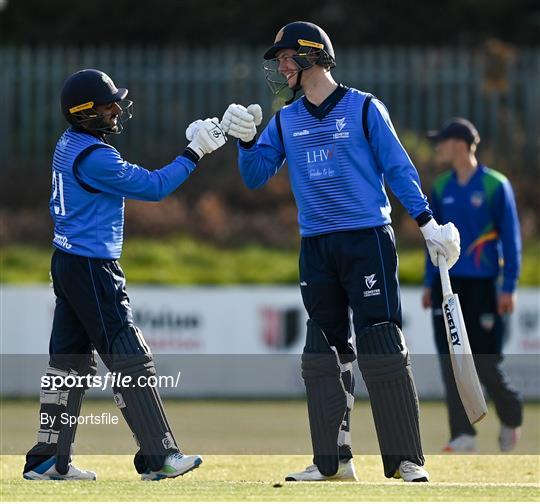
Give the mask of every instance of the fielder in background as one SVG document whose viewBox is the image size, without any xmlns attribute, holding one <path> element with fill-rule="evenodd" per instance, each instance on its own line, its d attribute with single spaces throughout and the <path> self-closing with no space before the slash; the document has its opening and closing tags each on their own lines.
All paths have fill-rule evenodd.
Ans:
<svg viewBox="0 0 540 504">
<path fill-rule="evenodd" d="M 183 455 L 169 425 L 158 390 L 150 386 L 139 386 L 138 378 L 148 378 L 156 374 L 153 358 L 141 332 L 134 324 L 123 272 L 117 260 L 122 252 L 125 198 L 157 202 L 172 192 L 189 177 L 201 158 L 223 145 L 226 140 L 217 119 L 201 121 L 197 132 L 182 154 L 169 164 L 154 172 L 125 161 L 116 149 L 107 142 L 106 135 L 121 133 L 124 122 L 130 118 L 132 102 L 125 100 L 129 90 L 116 87 L 108 75 L 96 69 L 86 69 L 73 74 L 64 83 L 61 94 L 62 111 L 71 127 L 65 131 L 57 143 L 52 162 L 52 191 L 50 209 L 54 224 L 53 254 L 51 272 L 56 301 L 49 351 L 50 357 L 47 373 L 51 378 L 91 376 L 96 374 L 95 348 L 110 372 L 132 377 L 132 385 L 113 389 L 115 399 L 140 448 L 133 461 L 143 480 L 173 478 L 198 467 L 202 462 L 201 456 Z M 79 469 L 71 463 L 71 450 L 77 426 L 60 421 L 63 414 L 78 416 L 86 387 L 64 386 L 56 390 L 52 387 L 43 388 L 40 395 L 40 426 L 36 445 L 27 453 L 23 476 L 30 480 L 96 480 L 96 473 Z"/>
<path fill-rule="evenodd" d="M 522 419 L 522 403 L 518 392 L 512 388 L 501 368 L 504 325 L 508 314 L 512 313 L 516 300 L 515 290 L 519 275 L 521 247 L 520 228 L 513 191 L 510 183 L 504 175 L 477 162 L 476 151 L 480 138 L 475 127 L 465 118 L 453 118 L 441 130 L 428 133 L 428 137 L 435 142 L 437 162 L 452 168 L 443 173 L 435 180 L 430 204 L 435 218 L 441 223 L 454 222 L 460 233 L 463 252 L 450 273 L 453 290 L 459 295 L 465 323 L 479 378 L 494 402 L 496 411 L 501 422 L 499 445 L 502 452 L 512 451 L 518 441 Z M 422 300 L 424 308 L 432 307 L 432 321 L 445 386 L 450 428 L 450 440 L 443 450 L 450 452 L 476 452 L 475 430 L 469 421 L 458 394 L 452 372 L 441 304 L 442 298 L 440 278 L 431 261 L 427 260 L 424 290 Z M 498 280 L 502 271 L 502 285 L 498 286 Z"/>
<path fill-rule="evenodd" d="M 418 224 L 434 257 L 439 253 L 445 256 L 451 266 L 459 257 L 459 236 L 453 224 L 438 226 L 421 189 L 418 173 L 400 142 L 384 105 L 370 94 L 335 82 L 331 73 L 336 61 L 331 41 L 321 28 L 309 22 L 293 22 L 278 31 L 273 45 L 264 53 L 266 77 L 273 91 L 292 90 L 290 103 L 275 114 L 256 141 L 256 128 L 263 118 L 260 107 L 231 104 L 223 116 L 222 125 L 226 132 L 239 139 L 239 168 L 246 185 L 252 189 L 263 186 L 287 161 L 291 186 L 296 200 L 301 237 L 300 268 L 300 286 L 304 304 L 309 315 L 305 348 L 302 357 L 302 375 L 305 381 L 314 463 L 303 471 L 287 475 L 287 481 L 357 480 L 352 460 L 350 421 L 354 400 L 352 365 L 356 357 L 368 389 L 386 477 L 400 478 L 408 482 L 428 480 L 420 438 L 418 402 L 407 347 L 401 329 L 402 323 L 394 233 L 391 227 L 390 206 L 384 185 L 386 181 Z M 352 340 L 349 309 L 352 313 L 357 345 Z M 305 94 L 303 98 L 292 101 L 299 90 Z"/>
</svg>

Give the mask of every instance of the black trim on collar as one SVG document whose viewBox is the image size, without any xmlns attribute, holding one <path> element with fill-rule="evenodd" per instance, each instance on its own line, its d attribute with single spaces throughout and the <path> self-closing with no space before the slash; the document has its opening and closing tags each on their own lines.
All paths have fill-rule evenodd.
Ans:
<svg viewBox="0 0 540 504">
<path fill-rule="evenodd" d="M 348 87 L 342 84 L 338 84 L 338 87 L 318 106 L 316 106 L 309 101 L 304 95 L 303 99 L 302 97 L 303 103 L 306 109 L 311 115 L 317 119 L 322 120 L 330 113 L 343 97 L 349 89 Z"/>
</svg>

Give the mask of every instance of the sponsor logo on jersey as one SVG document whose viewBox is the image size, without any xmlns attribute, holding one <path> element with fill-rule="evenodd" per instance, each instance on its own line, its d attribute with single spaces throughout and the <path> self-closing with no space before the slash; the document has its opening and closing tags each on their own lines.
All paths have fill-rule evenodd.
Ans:
<svg viewBox="0 0 540 504">
<path fill-rule="evenodd" d="M 452 204 L 456 201 L 455 200 L 453 196 L 447 196 L 442 199 L 442 203 L 445 204 Z"/>
<path fill-rule="evenodd" d="M 380 295 L 380 289 L 373 289 L 373 287 L 377 281 L 376 277 L 375 279 L 375 274 L 371 274 L 371 275 L 364 276 L 366 285 L 368 290 L 367 290 L 363 292 L 365 298 L 366 297 L 376 296 Z"/>
<path fill-rule="evenodd" d="M 309 180 L 317 180 L 327 178 L 335 177 L 340 174 L 339 167 L 335 154 L 335 144 L 329 144 L 310 149 L 311 150 L 306 151 L 306 157 Z"/>
<path fill-rule="evenodd" d="M 68 250 L 72 248 L 72 244 L 69 244 L 68 239 L 66 236 L 55 233 L 54 236 L 53 242 Z"/>
<path fill-rule="evenodd" d="M 310 134 L 309 130 L 305 129 L 304 130 L 293 132 L 293 137 L 305 136 Z"/>
<path fill-rule="evenodd" d="M 332 160 L 334 155 L 335 145 L 327 146 L 317 148 L 313 150 L 307 151 L 307 164 L 322 163 Z"/>
<path fill-rule="evenodd" d="M 306 158 L 309 180 L 319 180 L 327 178 L 336 177 L 340 174 L 339 166 L 335 152 L 336 147 L 334 144 L 322 145 L 306 151 Z"/>
</svg>

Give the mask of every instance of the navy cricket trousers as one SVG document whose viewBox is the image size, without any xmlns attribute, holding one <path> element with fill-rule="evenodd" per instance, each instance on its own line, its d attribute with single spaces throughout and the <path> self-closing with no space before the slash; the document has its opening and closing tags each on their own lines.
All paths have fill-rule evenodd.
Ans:
<svg viewBox="0 0 540 504">
<path fill-rule="evenodd" d="M 118 261 L 84 257 L 67 253 L 56 249 L 51 262 L 51 271 L 56 302 L 49 348 L 51 366 L 66 369 L 72 368 L 83 374 L 91 367 L 95 366 L 92 349 L 96 349 L 108 368 L 111 342 L 118 332 L 129 325 L 133 325 L 133 317 L 125 286 L 125 277 Z"/>
<path fill-rule="evenodd" d="M 302 237 L 299 266 L 300 270 L 300 283 L 303 302 L 310 318 L 323 330 L 330 343 L 342 355 L 350 354 L 353 361 L 355 350 L 350 338 L 349 307 L 352 311 L 355 333 L 359 335 L 364 328 L 382 322 L 393 322 L 401 329 L 402 323 L 398 276 L 398 263 L 393 229 L 389 225 L 385 226 L 333 233 L 311 237 Z"/>
<path fill-rule="evenodd" d="M 113 338 L 123 329 L 133 324 L 132 314 L 125 288 L 125 280 L 124 275 L 117 261 L 88 258 L 67 253 L 56 249 L 51 260 L 51 272 L 56 301 L 49 347 L 49 365 L 53 368 L 68 370 L 72 369 L 82 376 L 96 374 L 96 365 L 93 349 L 97 350 L 106 366 L 110 368 L 111 343 Z M 39 442 L 27 452 L 24 473 L 31 470 L 56 453 L 56 444 Z"/>
</svg>

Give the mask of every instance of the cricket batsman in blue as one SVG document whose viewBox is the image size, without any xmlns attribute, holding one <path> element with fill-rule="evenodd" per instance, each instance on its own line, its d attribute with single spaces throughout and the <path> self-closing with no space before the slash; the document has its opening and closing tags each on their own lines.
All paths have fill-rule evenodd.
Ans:
<svg viewBox="0 0 540 504">
<path fill-rule="evenodd" d="M 61 109 L 70 126 L 58 140 L 53 157 L 50 211 L 54 224 L 54 250 L 51 263 L 51 273 L 56 302 L 49 349 L 50 358 L 45 383 L 40 395 L 40 425 L 36 443 L 27 454 L 23 475 L 27 480 L 96 480 L 95 472 L 79 469 L 70 462 L 77 424 L 62 422 L 63 416 L 78 417 L 88 381 L 75 381 L 81 377 L 91 377 L 96 374 L 95 348 L 110 372 L 133 379 L 129 384 L 113 387 L 114 398 L 139 446 L 133 464 L 143 480 L 157 480 L 176 477 L 196 468 L 203 462 L 200 456 L 183 454 L 173 435 L 157 387 L 145 386 L 156 373 L 153 356 L 139 328 L 135 327 L 123 271 L 118 261 L 122 251 L 124 222 L 124 204 L 126 198 L 157 202 L 171 193 L 190 176 L 200 159 L 223 145 L 226 139 L 216 118 L 198 121 L 198 131 L 189 135 L 191 140 L 181 155 L 161 169 L 152 171 L 126 161 L 107 140 L 108 135 L 121 133 L 125 122 L 131 117 L 132 102 L 126 99 L 129 90 L 116 87 L 108 75 L 96 69 L 84 69 L 66 79 L 61 92 Z M 50 384 L 59 382 L 64 383 L 56 388 Z"/>
<path fill-rule="evenodd" d="M 436 223 L 421 187 L 417 171 L 400 142 L 384 105 L 370 94 L 338 83 L 332 77 L 331 70 L 337 64 L 330 38 L 320 27 L 308 22 L 293 22 L 278 31 L 273 45 L 264 53 L 266 78 L 274 93 L 289 88 L 294 95 L 288 104 L 275 114 L 257 140 L 256 130 L 262 119 L 261 106 L 230 104 L 223 117 L 221 125 L 229 135 L 238 138 L 238 160 L 241 176 L 249 188 L 255 189 L 266 183 L 287 161 L 291 186 L 296 200 L 301 237 L 300 266 L 300 289 L 309 318 L 302 360 L 302 374 L 305 384 L 313 453 L 313 465 L 286 477 L 286 481 L 356 480 L 351 448 L 350 417 L 354 402 L 352 365 L 356 358 L 368 389 L 386 477 L 402 478 L 405 482 L 426 482 L 430 478 L 425 468 L 419 428 L 419 410 L 408 350 L 401 329 L 402 325 L 396 247 L 385 183 L 389 186 L 419 225 L 433 260 L 441 253 L 452 266 L 460 255 L 459 234 L 451 223 L 441 226 Z M 349 309 L 352 313 L 356 342 L 352 338 Z M 303 97 L 293 101 L 298 91 L 303 92 Z"/>
</svg>

